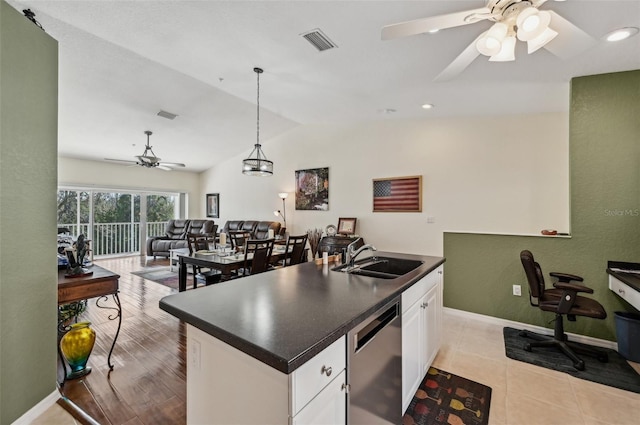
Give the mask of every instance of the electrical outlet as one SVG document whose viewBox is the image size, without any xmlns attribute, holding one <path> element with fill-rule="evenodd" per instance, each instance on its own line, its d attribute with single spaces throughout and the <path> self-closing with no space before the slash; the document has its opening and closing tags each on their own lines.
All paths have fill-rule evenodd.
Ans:
<svg viewBox="0 0 640 425">
<path fill-rule="evenodd" d="M 197 339 L 193 339 L 191 343 L 190 358 L 191 365 L 194 370 L 200 370 L 201 362 L 201 343 Z"/>
<path fill-rule="evenodd" d="M 430 216 L 428 217 L 427 218 L 427 223 L 435 223 L 435 217 Z"/>
<path fill-rule="evenodd" d="M 521 296 L 521 285 L 513 285 L 513 295 L 516 296 Z"/>
</svg>

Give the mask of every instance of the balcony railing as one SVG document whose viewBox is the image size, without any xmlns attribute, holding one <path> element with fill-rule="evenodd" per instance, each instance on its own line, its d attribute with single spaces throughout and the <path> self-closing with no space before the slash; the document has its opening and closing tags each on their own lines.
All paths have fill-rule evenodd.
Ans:
<svg viewBox="0 0 640 425">
<path fill-rule="evenodd" d="M 94 257 L 100 256 L 135 253 L 140 251 L 140 223 L 121 222 L 123 223 L 96 223 L 93 227 L 93 234 L 89 235 L 89 224 L 58 224 L 58 228 L 65 228 L 69 229 L 72 236 L 76 237 L 81 234 L 90 239 Z M 146 228 L 148 236 L 155 236 L 164 234 L 167 222 L 148 222 Z"/>
</svg>

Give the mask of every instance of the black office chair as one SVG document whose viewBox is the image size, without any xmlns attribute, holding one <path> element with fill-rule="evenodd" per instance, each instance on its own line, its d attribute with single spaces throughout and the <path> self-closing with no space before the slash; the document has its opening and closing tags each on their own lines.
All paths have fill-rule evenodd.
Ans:
<svg viewBox="0 0 640 425">
<path fill-rule="evenodd" d="M 554 288 L 546 288 L 540 265 L 535 261 L 532 253 L 524 249 L 520 254 L 521 261 L 528 281 L 530 294 L 530 303 L 544 311 L 555 313 L 554 337 L 543 336 L 524 330 L 520 332 L 521 336 L 528 337 L 536 340 L 525 344 L 523 348 L 527 351 L 531 351 L 535 347 L 555 347 L 559 349 L 573 361 L 573 366 L 578 370 L 584 370 L 585 364 L 583 360 L 578 357 L 576 353 L 594 356 L 601 362 L 608 362 L 608 357 L 606 353 L 597 349 L 569 342 L 567 336 L 564 331 L 563 316 L 566 315 L 569 321 L 575 321 L 577 316 L 589 317 L 604 320 L 607 315 L 602 305 L 595 300 L 577 295 L 578 292 L 593 293 L 593 289 L 574 282 L 582 282 L 584 278 L 569 274 L 553 272 L 549 275 L 559 280 L 553 284 Z"/>
</svg>

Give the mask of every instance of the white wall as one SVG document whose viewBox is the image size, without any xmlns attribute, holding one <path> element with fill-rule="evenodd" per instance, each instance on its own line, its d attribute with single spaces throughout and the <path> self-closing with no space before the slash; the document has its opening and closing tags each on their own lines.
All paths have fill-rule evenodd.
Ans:
<svg viewBox="0 0 640 425">
<path fill-rule="evenodd" d="M 135 189 L 174 192 L 186 192 L 188 197 L 188 203 L 187 218 L 204 218 L 205 214 L 201 207 L 200 177 L 199 173 L 195 173 L 179 171 L 168 171 L 138 167 L 131 167 L 101 162 L 59 157 L 58 162 L 58 185 L 69 185 Z"/>
<path fill-rule="evenodd" d="M 250 151 L 202 173 L 201 198 L 207 193 L 220 193 L 220 226 L 228 219 L 275 220 L 272 210 L 282 208 L 278 192 L 290 192 L 287 202 L 287 221 L 289 232 L 296 234 L 338 223 L 338 217 L 357 217 L 357 232 L 380 250 L 442 255 L 443 231 L 491 232 L 513 234 L 540 234 L 540 230 L 549 228 L 569 233 L 568 113 L 550 113 L 540 115 L 411 120 L 389 120 L 345 126 L 319 125 L 301 126 L 279 137 L 262 143 L 265 153 L 274 163 L 274 176 L 261 178 L 241 175 L 241 161 Z M 423 175 L 423 213 L 372 213 L 372 179 L 409 175 Z M 295 169 L 329 167 L 329 211 L 295 211 L 293 195 Z M 435 223 L 427 223 L 427 217 L 434 217 Z M 205 215 L 202 203 L 200 215 Z"/>
</svg>

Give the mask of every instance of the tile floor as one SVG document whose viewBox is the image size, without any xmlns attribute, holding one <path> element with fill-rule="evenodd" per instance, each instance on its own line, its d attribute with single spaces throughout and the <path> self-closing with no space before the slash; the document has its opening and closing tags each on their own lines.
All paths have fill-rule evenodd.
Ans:
<svg viewBox="0 0 640 425">
<path fill-rule="evenodd" d="M 554 371 L 510 359 L 505 356 L 501 325 L 463 318 L 452 314 L 445 314 L 443 343 L 433 366 L 492 387 L 492 394 L 489 424 L 494 425 L 633 425 L 640 423 L 640 394 L 629 392 L 579 379 L 564 373 Z M 54 405 L 33 424 L 77 425 L 74 419 L 58 406 Z M 635 369 L 640 371 L 640 365 L 634 364 Z"/>
<path fill-rule="evenodd" d="M 494 425 L 631 425 L 640 423 L 640 394 L 622 390 L 573 377 L 567 374 L 506 358 L 501 325 L 463 318 L 450 314 L 445 314 L 442 345 L 433 365 L 439 368 L 489 386 L 492 390 L 489 424 Z M 640 365 L 634 363 L 635 370 L 640 371 Z"/>
</svg>

